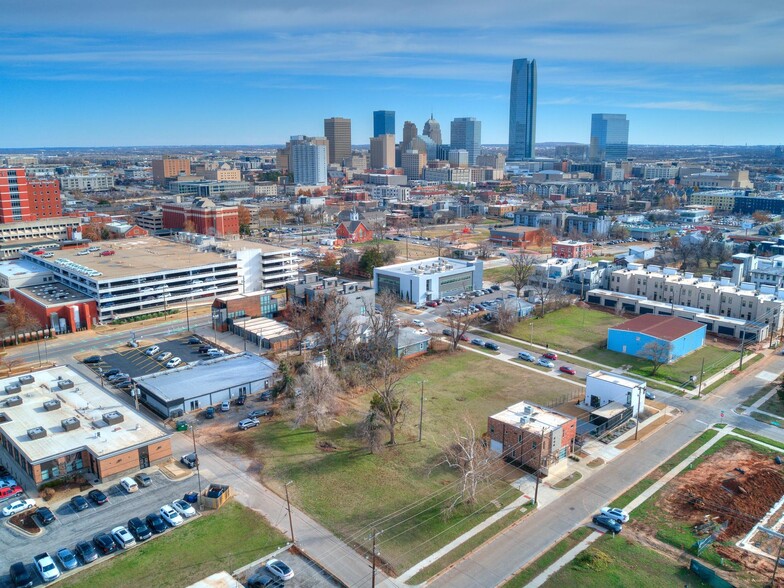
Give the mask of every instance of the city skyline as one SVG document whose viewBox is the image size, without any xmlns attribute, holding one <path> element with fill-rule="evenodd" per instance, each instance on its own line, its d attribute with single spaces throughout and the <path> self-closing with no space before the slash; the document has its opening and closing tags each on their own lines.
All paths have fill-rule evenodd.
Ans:
<svg viewBox="0 0 784 588">
<path fill-rule="evenodd" d="M 513 60 L 511 81 L 509 115 L 509 131 L 508 152 L 507 156 L 509 160 L 518 160 L 535 157 L 537 102 L 537 74 L 536 61 L 522 58 Z"/>
<path fill-rule="evenodd" d="M 776 5 L 767 0 L 740 7 L 735 3 L 698 1 L 685 6 L 666 0 L 654 12 L 645 7 L 611 2 L 600 11 L 570 0 L 555 14 L 519 14 L 512 2 L 503 0 L 490 7 L 466 3 L 424 23 L 411 18 L 418 6 L 405 0 L 392 11 L 349 1 L 327 15 L 315 1 L 255 7 L 231 0 L 219 6 L 200 1 L 152 7 L 147 1 L 117 8 L 89 0 L 76 0 L 66 6 L 50 1 L 19 7 L 0 47 L 0 79 L 6 116 L 2 147 L 126 145 L 281 144 L 292 134 L 320 135 L 325 117 L 350 117 L 355 143 L 365 143 L 372 134 L 372 111 L 395 110 L 398 136 L 406 119 L 422 125 L 431 111 L 442 124 L 463 116 L 482 121 L 485 144 L 508 143 L 509 62 L 522 56 L 538 61 L 537 142 L 585 142 L 592 112 L 624 112 L 634 122 L 629 139 L 631 144 L 778 144 L 784 141 L 784 54 L 778 46 Z M 196 45 L 193 30 L 201 31 Z"/>
</svg>

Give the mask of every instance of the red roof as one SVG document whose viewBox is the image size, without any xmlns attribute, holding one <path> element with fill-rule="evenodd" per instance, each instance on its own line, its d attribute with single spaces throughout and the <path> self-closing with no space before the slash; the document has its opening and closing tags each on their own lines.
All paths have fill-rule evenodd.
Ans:
<svg viewBox="0 0 784 588">
<path fill-rule="evenodd" d="M 667 316 L 659 316 L 651 314 L 644 314 L 610 329 L 642 333 L 658 339 L 669 341 L 673 341 L 704 327 L 701 323 L 677 317 Z"/>
</svg>

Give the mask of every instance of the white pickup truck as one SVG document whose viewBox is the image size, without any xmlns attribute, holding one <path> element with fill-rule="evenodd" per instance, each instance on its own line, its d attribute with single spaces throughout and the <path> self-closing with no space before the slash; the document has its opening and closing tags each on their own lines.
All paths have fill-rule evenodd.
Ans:
<svg viewBox="0 0 784 588">
<path fill-rule="evenodd" d="M 49 582 L 59 578 L 60 572 L 51 556 L 47 552 L 34 556 L 34 564 L 38 572 L 44 581 L 45 582 Z"/>
</svg>

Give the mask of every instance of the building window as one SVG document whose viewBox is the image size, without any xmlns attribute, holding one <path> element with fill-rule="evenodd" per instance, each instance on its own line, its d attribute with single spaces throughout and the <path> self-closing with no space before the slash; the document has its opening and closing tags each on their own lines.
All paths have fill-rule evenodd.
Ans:
<svg viewBox="0 0 784 588">
<path fill-rule="evenodd" d="M 537 443 L 538 442 L 534 441 L 532 443 L 532 449 L 536 449 L 537 447 Z"/>
</svg>

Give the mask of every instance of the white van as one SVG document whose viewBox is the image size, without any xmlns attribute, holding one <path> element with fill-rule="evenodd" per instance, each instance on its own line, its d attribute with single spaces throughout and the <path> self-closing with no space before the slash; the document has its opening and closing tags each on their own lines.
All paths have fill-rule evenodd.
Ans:
<svg viewBox="0 0 784 588">
<path fill-rule="evenodd" d="M 132 493 L 136 492 L 140 489 L 137 484 L 133 479 L 129 477 L 121 478 L 120 485 L 127 493 Z"/>
</svg>

